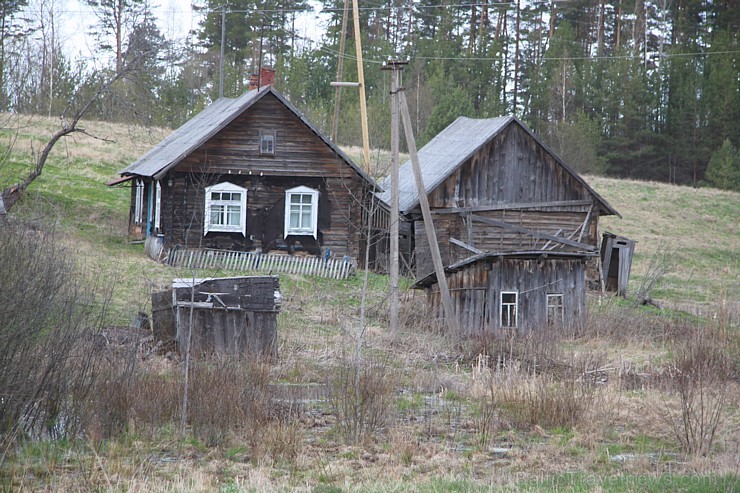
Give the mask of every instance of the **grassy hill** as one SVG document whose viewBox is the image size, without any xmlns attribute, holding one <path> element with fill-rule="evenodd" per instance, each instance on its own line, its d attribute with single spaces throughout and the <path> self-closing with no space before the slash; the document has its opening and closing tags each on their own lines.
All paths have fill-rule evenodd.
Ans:
<svg viewBox="0 0 740 493">
<path fill-rule="evenodd" d="M 740 441 L 740 338 L 738 334 L 738 262 L 740 193 L 586 176 L 587 181 L 624 216 L 604 218 L 602 228 L 638 240 L 631 289 L 636 290 L 657 250 L 671 265 L 651 295 L 671 310 L 658 311 L 594 296 L 586 329 L 535 334 L 526 337 L 456 341 L 440 333 L 425 315 L 423 294 L 413 291 L 403 292 L 400 335 L 387 333 L 387 277 L 370 275 L 365 327 L 360 327 L 362 276 L 340 281 L 285 274 L 280 279 L 284 302 L 279 317 L 279 360 L 268 367 L 219 360 L 193 362 L 189 427 L 182 436 L 177 432 L 184 362 L 139 352 L 135 369 L 124 379 L 111 377 L 101 383 L 102 406 L 94 416 L 123 416 L 114 433 L 92 427 L 77 441 L 23 441 L 0 461 L 0 488 L 59 491 L 366 491 L 667 491 L 733 491 L 737 486 L 737 452 Z M 89 122 L 86 129 L 115 143 L 80 135 L 57 146 L 45 170 L 12 214 L 57 230 L 60 240 L 77 255 L 81 266 L 115 288 L 108 325 L 127 324 L 138 310 L 147 311 L 152 287 L 187 274 L 145 259 L 141 246 L 125 241 L 129 188 L 104 186 L 118 171 L 157 142 L 166 132 Z M 51 130 L 52 121 L 37 119 L 25 123 L 12 153 L 0 170 L 0 188 L 20 177 Z M 717 410 L 716 439 L 706 455 L 693 453 L 681 438 L 683 408 L 695 413 Z M 355 374 L 355 350 L 359 333 L 364 341 L 360 373 Z M 117 369 L 117 355 L 106 353 L 112 369 Z M 701 390 L 702 403 L 686 397 Z M 0 139 L 16 135 L 5 129 Z M 682 309 L 701 316 L 684 316 Z"/>
</svg>

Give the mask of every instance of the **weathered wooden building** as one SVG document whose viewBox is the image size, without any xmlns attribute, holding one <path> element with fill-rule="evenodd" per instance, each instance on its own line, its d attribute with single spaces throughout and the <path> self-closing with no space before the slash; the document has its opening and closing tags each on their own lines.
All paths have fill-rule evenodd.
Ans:
<svg viewBox="0 0 740 493">
<path fill-rule="evenodd" d="M 451 293 L 462 329 L 470 333 L 501 328 L 531 328 L 549 323 L 580 323 L 585 312 L 585 290 L 587 270 L 598 277 L 598 222 L 601 215 L 619 214 L 575 172 L 545 145 L 518 118 L 506 117 L 480 120 L 460 117 L 419 151 L 419 160 L 443 263 L 447 268 Z M 428 289 L 430 308 L 439 312 L 439 299 L 430 251 L 422 220 L 418 194 L 410 161 L 400 168 L 400 209 L 413 232 L 416 285 Z M 388 192 L 379 194 L 386 203 L 391 199 Z M 387 177 L 381 185 L 388 191 L 390 182 Z"/>
<path fill-rule="evenodd" d="M 603 232 L 600 253 L 602 265 L 602 274 L 603 289 L 606 291 L 614 291 L 622 297 L 626 297 L 632 260 L 634 253 L 636 241 L 608 232 Z"/>
<path fill-rule="evenodd" d="M 165 343 L 174 342 L 182 355 L 190 348 L 193 356 L 207 355 L 214 353 L 234 355 L 252 354 L 270 358 L 277 357 L 277 316 L 281 302 L 278 276 L 245 276 L 239 277 L 192 279 L 176 279 L 170 289 L 152 293 L 152 316 L 155 340 Z"/>
<path fill-rule="evenodd" d="M 132 239 L 147 240 L 151 253 L 164 255 L 175 248 L 228 250 L 246 252 L 279 252 L 289 254 L 356 260 L 361 259 L 370 199 L 378 184 L 326 137 L 282 95 L 270 86 L 248 92 L 236 99 L 222 98 L 211 104 L 135 162 L 120 172 L 121 178 L 115 182 L 130 181 L 132 185 L 129 230 Z"/>
</svg>

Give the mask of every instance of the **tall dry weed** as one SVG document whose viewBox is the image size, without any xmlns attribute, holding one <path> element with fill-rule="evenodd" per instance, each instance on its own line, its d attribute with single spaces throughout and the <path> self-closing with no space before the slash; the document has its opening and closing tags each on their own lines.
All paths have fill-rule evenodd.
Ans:
<svg viewBox="0 0 740 493">
<path fill-rule="evenodd" d="M 678 441 L 684 451 L 692 455 L 706 456 L 712 449 L 723 421 L 730 398 L 729 383 L 737 373 L 737 362 L 732 360 L 726 342 L 709 336 L 705 328 L 699 328 L 673 344 L 672 349 L 674 355 L 672 367 L 673 389 L 678 396 L 681 408 L 677 411 L 666 405 L 666 418 Z"/>
</svg>

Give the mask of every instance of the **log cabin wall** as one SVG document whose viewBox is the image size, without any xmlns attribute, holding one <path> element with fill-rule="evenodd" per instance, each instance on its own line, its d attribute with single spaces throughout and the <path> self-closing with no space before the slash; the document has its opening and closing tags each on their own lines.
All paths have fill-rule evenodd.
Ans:
<svg viewBox="0 0 740 493">
<path fill-rule="evenodd" d="M 198 149 L 182 160 L 163 180 L 162 226 L 165 234 L 165 248 L 176 246 L 241 250 L 247 251 L 259 248 L 266 252 L 274 250 L 304 251 L 317 256 L 328 248 L 334 256 L 349 256 L 358 260 L 362 217 L 362 198 L 367 196 L 366 185 L 359 175 L 272 94 L 268 94 Z M 211 232 L 204 236 L 205 187 L 225 181 L 247 189 L 247 234 Z M 319 190 L 318 232 L 316 240 L 311 236 L 291 236 L 283 240 L 285 190 L 302 185 Z M 260 132 L 269 132 L 275 136 L 275 155 L 260 154 Z"/>
<path fill-rule="evenodd" d="M 545 328 L 558 322 L 548 322 L 548 294 L 561 294 L 563 302 L 562 321 L 567 326 L 575 326 L 583 323 L 585 318 L 585 261 L 581 258 L 549 258 L 541 259 L 505 258 L 498 260 L 494 258 L 472 263 L 447 276 L 447 280 L 457 317 L 464 336 L 474 336 L 501 330 L 501 292 L 518 292 L 516 329 L 522 331 Z M 442 313 L 438 283 L 427 288 L 427 301 L 431 312 L 441 319 Z"/>
<path fill-rule="evenodd" d="M 485 224 L 474 217 L 483 217 L 555 236 L 567 238 L 573 233 L 572 239 L 595 247 L 598 243 L 597 229 L 599 213 L 596 200 L 583 185 L 562 166 L 535 140 L 518 125 L 511 124 L 478 150 L 443 182 L 428 194 L 443 262 L 445 266 L 472 255 L 471 251 L 451 242 L 454 238 L 482 251 L 508 252 L 543 249 L 573 251 L 576 247 L 560 244 L 519 232 Z M 415 224 L 417 278 L 421 278 L 433 270 L 423 225 L 419 219 Z M 579 230 L 588 217 L 588 221 L 582 237 Z"/>
</svg>

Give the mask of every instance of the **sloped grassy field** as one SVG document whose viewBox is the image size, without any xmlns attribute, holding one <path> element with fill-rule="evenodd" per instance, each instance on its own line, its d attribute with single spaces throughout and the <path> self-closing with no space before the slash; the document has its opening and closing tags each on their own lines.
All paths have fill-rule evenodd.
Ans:
<svg viewBox="0 0 740 493">
<path fill-rule="evenodd" d="M 379 419 L 359 441 L 347 440 L 355 392 L 342 378 L 353 363 L 360 317 L 362 276 L 340 281 L 281 275 L 283 306 L 279 318 L 279 360 L 264 374 L 271 384 L 300 389 L 328 388 L 329 399 L 290 400 L 290 409 L 278 406 L 256 431 L 238 408 L 230 415 L 234 386 L 251 384 L 226 363 L 196 367 L 216 380 L 193 378 L 191 424 L 184 436 L 177 433 L 177 419 L 161 418 L 169 412 L 177 416 L 183 362 L 158 356 L 140 361 L 126 404 L 129 418 L 121 434 L 103 439 L 91 432 L 76 442 L 32 441 L 5 452 L 0 463 L 0 487 L 33 491 L 422 491 L 735 491 L 737 486 L 740 415 L 738 408 L 738 261 L 740 193 L 596 177 L 585 177 L 624 217 L 603 219 L 602 228 L 638 240 L 630 290 L 637 289 L 657 251 L 672 261 L 651 296 L 668 310 L 657 311 L 593 296 L 588 329 L 581 334 L 559 334 L 508 341 L 453 341 L 433 329 L 424 314 L 424 297 L 415 291 L 404 292 L 401 335 L 387 334 L 387 277 L 369 276 L 362 375 L 364 412 Z M 148 311 L 151 287 L 188 274 L 146 260 L 141 247 L 125 241 L 129 188 L 104 186 L 122 168 L 160 140 L 167 131 L 122 127 L 89 121 L 87 130 L 112 142 L 81 135 L 58 144 L 45 170 L 13 214 L 55 229 L 86 270 L 98 273 L 107 286 L 114 286 L 110 325 L 126 325 L 139 310 Z M 723 400 L 715 444 L 707 456 L 689 455 L 678 439 L 682 402 L 673 385 L 681 354 L 696 352 L 697 341 L 716 341 L 727 368 L 728 378 L 705 388 L 708 404 Z M 0 169 L 0 188 L 19 178 L 56 124 L 42 118 L 25 121 L 12 152 Z M 0 142 L 17 134 L 0 129 Z M 214 270 L 197 276 L 233 274 Z"/>
</svg>

